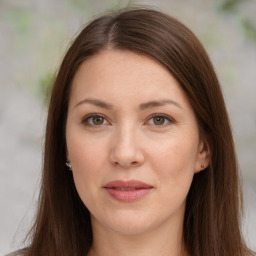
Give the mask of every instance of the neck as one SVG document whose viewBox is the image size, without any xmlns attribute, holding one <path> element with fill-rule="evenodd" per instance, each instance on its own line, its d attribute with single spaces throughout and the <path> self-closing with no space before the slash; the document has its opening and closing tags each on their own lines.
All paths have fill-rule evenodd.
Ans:
<svg viewBox="0 0 256 256">
<path fill-rule="evenodd" d="M 184 245 L 183 240 L 182 232 L 183 228 L 183 219 L 179 222 L 173 223 L 173 226 L 169 223 L 163 223 L 163 225 L 153 230 L 138 234 L 126 235 L 128 234 L 121 234 L 109 229 L 107 230 L 101 227 L 93 226 L 93 244 L 88 256 L 128 256 L 132 255 L 141 256 L 187 256 Z"/>
</svg>

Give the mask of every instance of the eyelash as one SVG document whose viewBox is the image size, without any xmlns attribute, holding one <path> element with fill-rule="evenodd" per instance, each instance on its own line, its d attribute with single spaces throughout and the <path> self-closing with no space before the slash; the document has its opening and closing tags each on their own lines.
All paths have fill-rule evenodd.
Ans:
<svg viewBox="0 0 256 256">
<path fill-rule="evenodd" d="M 155 124 L 151 124 L 155 126 L 158 128 L 162 128 L 168 125 L 175 123 L 175 121 L 171 118 L 168 116 L 164 114 L 158 113 L 156 113 L 151 115 L 150 116 L 148 120 L 149 120 L 153 118 L 159 117 L 163 118 L 169 122 L 168 124 L 154 125 Z M 85 117 L 82 121 L 82 123 L 86 126 L 92 127 L 95 128 L 100 128 L 100 127 L 105 124 L 98 125 L 90 124 L 89 125 L 88 120 L 94 117 L 99 117 L 104 119 L 105 121 L 106 119 L 106 118 L 100 114 L 94 113 L 96 114 L 91 114 Z M 165 124 L 165 121 L 164 122 Z"/>
<path fill-rule="evenodd" d="M 164 124 L 167 119 L 168 123 L 168 124 L 159 125 L 151 124 L 159 128 L 162 128 L 166 126 L 174 123 L 174 120 L 168 116 L 164 114 L 158 113 L 157 113 L 150 115 L 150 116 L 148 120 L 158 117 L 163 118 L 165 119 Z"/>
</svg>

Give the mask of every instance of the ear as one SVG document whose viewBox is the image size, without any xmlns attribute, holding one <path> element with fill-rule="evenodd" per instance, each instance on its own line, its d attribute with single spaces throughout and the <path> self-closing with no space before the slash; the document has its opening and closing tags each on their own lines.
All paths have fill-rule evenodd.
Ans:
<svg viewBox="0 0 256 256">
<path fill-rule="evenodd" d="M 195 173 L 197 173 L 204 170 L 205 169 L 209 166 L 211 159 L 211 149 L 209 143 L 206 138 L 201 138 L 199 142 L 198 150 L 197 155 L 197 157 L 195 165 Z"/>
<path fill-rule="evenodd" d="M 66 160 L 69 161 L 69 153 L 67 147 L 67 142 L 65 147 L 66 155 Z"/>
<path fill-rule="evenodd" d="M 66 163 L 65 163 L 69 170 L 72 171 L 72 165 L 69 159 L 68 151 L 66 151 Z"/>
</svg>

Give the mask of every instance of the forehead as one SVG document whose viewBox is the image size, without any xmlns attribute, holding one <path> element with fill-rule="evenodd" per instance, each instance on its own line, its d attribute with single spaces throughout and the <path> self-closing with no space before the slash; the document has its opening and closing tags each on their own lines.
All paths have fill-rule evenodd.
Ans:
<svg viewBox="0 0 256 256">
<path fill-rule="evenodd" d="M 74 77 L 71 92 L 71 102 L 74 100 L 78 101 L 84 97 L 101 97 L 108 101 L 112 101 L 121 100 L 125 102 L 145 101 L 160 98 L 172 97 L 173 98 L 184 102 L 188 104 L 185 94 L 178 83 L 166 68 L 157 61 L 152 58 L 129 51 L 105 50 L 83 62 Z"/>
</svg>

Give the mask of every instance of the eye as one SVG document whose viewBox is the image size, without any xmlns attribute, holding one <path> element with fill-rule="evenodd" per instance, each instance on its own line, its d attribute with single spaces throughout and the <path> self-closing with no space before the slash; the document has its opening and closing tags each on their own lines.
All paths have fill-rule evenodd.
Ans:
<svg viewBox="0 0 256 256">
<path fill-rule="evenodd" d="M 157 126 L 164 126 L 174 123 L 174 121 L 169 117 L 163 114 L 153 114 L 149 120 L 149 124 Z"/>
<path fill-rule="evenodd" d="M 92 114 L 94 115 L 90 115 L 84 118 L 82 122 L 84 125 L 91 126 L 99 126 L 104 125 L 108 123 L 105 118 L 98 114 Z"/>
</svg>

